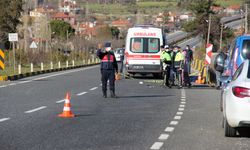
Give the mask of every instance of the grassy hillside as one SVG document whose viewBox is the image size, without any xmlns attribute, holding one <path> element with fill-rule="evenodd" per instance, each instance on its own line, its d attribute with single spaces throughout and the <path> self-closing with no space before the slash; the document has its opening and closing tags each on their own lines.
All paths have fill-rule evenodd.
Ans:
<svg viewBox="0 0 250 150">
<path fill-rule="evenodd" d="M 244 4 L 242 3 L 246 0 L 216 0 L 216 3 L 219 4 L 224 7 L 227 7 L 231 5 L 239 5 Z"/>
</svg>

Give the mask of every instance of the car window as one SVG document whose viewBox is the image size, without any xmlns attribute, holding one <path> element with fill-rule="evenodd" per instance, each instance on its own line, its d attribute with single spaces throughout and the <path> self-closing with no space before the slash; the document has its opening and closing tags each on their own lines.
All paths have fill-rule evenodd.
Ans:
<svg viewBox="0 0 250 150">
<path fill-rule="evenodd" d="M 237 79 L 241 73 L 242 72 L 244 63 L 242 63 L 238 68 L 234 74 L 232 79 L 233 81 Z"/>
<path fill-rule="evenodd" d="M 248 69 L 247 78 L 250 78 L 250 59 L 249 61 Z"/>
<path fill-rule="evenodd" d="M 248 59 L 246 58 L 250 56 L 246 56 L 249 55 L 250 47 L 250 40 L 243 40 L 242 51 L 242 53 L 241 54 L 244 59 Z"/>
<path fill-rule="evenodd" d="M 158 53 L 160 50 L 160 46 L 159 48 L 160 42 L 161 41 L 157 38 L 132 38 L 131 40 L 131 44 L 130 46 L 131 52 L 140 53 Z"/>
</svg>

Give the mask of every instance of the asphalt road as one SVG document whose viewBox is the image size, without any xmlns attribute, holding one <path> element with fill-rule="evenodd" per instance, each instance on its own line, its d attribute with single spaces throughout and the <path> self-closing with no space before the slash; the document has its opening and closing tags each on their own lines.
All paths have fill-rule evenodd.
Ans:
<svg viewBox="0 0 250 150">
<path fill-rule="evenodd" d="M 149 78 L 141 78 L 123 79 L 116 82 L 117 99 L 108 98 L 106 99 L 102 98 L 99 65 L 85 68 L 48 74 L 5 83 L 0 85 L 0 150 L 148 150 L 152 149 L 171 150 L 225 150 L 245 150 L 250 149 L 250 142 L 248 136 L 233 138 L 225 138 L 221 124 L 221 114 L 219 110 L 219 91 L 208 87 L 195 85 L 190 89 L 164 88 L 159 81 Z M 73 118 L 59 118 L 57 115 L 63 111 L 64 99 L 66 92 L 71 92 L 71 110 L 77 116 Z"/>
</svg>

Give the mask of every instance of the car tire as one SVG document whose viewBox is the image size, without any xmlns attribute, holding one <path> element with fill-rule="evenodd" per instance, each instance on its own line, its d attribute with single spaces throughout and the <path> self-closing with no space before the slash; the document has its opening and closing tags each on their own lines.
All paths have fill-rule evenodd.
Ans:
<svg viewBox="0 0 250 150">
<path fill-rule="evenodd" d="M 237 134 L 237 130 L 236 129 L 231 127 L 228 123 L 225 117 L 224 119 L 224 126 L 225 136 L 228 137 L 235 137 Z"/>
</svg>

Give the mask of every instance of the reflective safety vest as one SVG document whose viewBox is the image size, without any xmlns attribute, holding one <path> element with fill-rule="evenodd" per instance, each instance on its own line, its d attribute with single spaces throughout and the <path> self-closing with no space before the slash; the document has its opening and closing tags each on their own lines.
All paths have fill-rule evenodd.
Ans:
<svg viewBox="0 0 250 150">
<path fill-rule="evenodd" d="M 174 58 L 174 67 L 178 68 L 183 66 L 180 66 L 183 64 L 181 63 L 184 59 L 184 57 L 183 52 L 182 54 L 179 50 L 179 52 L 177 52 Z"/>
<path fill-rule="evenodd" d="M 180 61 L 184 60 L 184 56 L 183 53 L 179 52 L 177 52 L 177 55 L 176 53 L 174 61 Z"/>
<path fill-rule="evenodd" d="M 97 55 L 101 60 L 101 69 L 110 70 L 116 70 L 117 72 L 118 68 L 117 62 L 116 60 L 113 52 L 101 52 L 101 50 L 99 50 L 97 51 Z"/>
<path fill-rule="evenodd" d="M 165 51 L 164 50 L 161 54 L 161 60 L 171 61 L 171 57 L 169 53 Z"/>
</svg>

